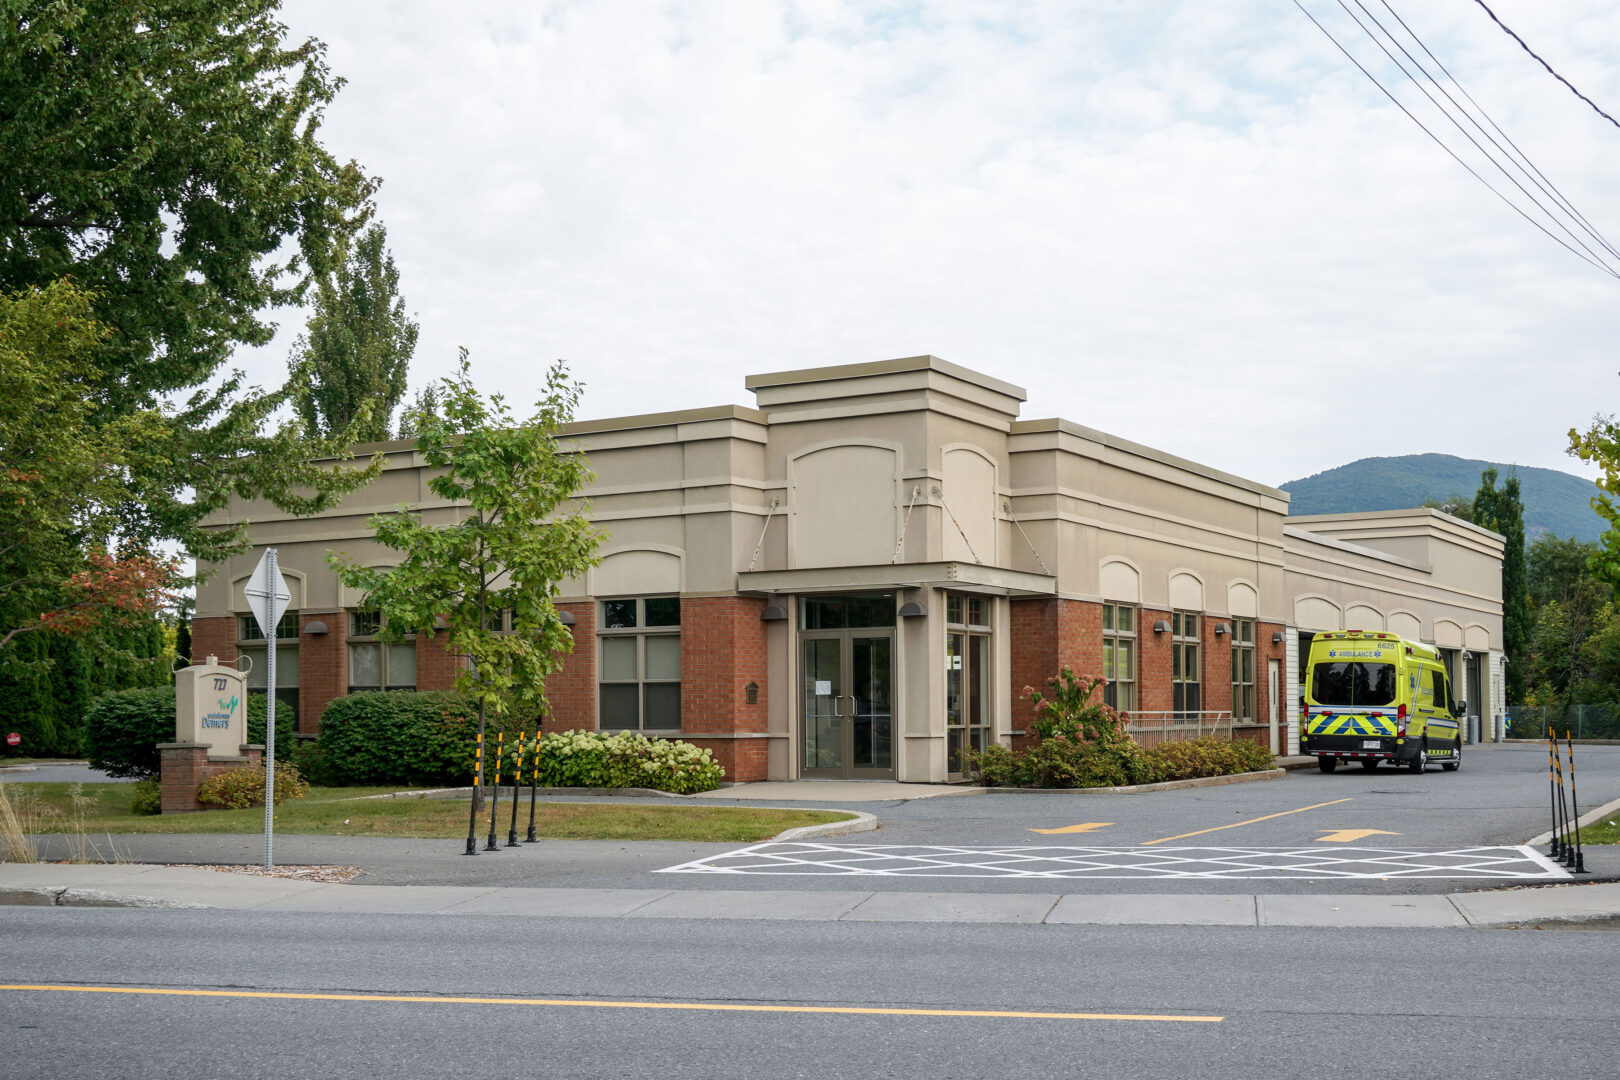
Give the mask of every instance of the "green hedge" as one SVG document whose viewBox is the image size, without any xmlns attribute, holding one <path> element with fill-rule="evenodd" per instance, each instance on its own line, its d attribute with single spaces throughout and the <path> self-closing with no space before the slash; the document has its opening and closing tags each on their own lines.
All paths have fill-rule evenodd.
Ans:
<svg viewBox="0 0 1620 1080">
<path fill-rule="evenodd" d="M 1146 750 L 1124 736 L 1094 740 L 1049 739 L 1017 752 L 995 744 L 974 759 L 973 766 L 978 779 L 991 786 L 1046 788 L 1111 787 L 1236 774 L 1274 768 L 1274 760 L 1268 749 L 1248 740 L 1230 740 L 1207 736 L 1192 741 L 1164 743 Z"/>
<path fill-rule="evenodd" d="M 161 624 L 155 619 L 148 624 L 72 637 L 47 633 L 23 634 L 8 644 L 4 663 L 0 665 L 0 711 L 7 732 L 16 731 L 22 740 L 15 748 L 0 741 L 0 756 L 76 757 L 86 752 L 81 740 L 85 718 L 97 699 L 107 692 L 136 687 L 161 686 L 171 681 Z"/>
<path fill-rule="evenodd" d="M 554 787 L 639 787 L 684 794 L 719 788 L 725 772 L 708 751 L 679 740 L 650 740 L 638 734 L 572 731 L 548 735 L 539 740 L 538 757 L 539 784 Z"/>
<path fill-rule="evenodd" d="M 396 784 L 418 786 L 471 784 L 477 728 L 476 704 L 460 692 L 387 691 L 355 693 L 331 702 L 322 715 L 319 739 L 301 748 L 296 763 L 310 780 L 325 785 Z M 491 716 L 486 723 L 487 737 L 493 749 L 496 732 L 533 729 L 535 723 Z"/>
<path fill-rule="evenodd" d="M 159 777 L 161 763 L 157 745 L 176 741 L 176 694 L 173 686 L 129 689 L 105 694 L 93 704 L 84 718 L 83 746 L 91 767 L 105 770 L 110 776 L 142 779 Z M 248 743 L 264 743 L 266 704 L 264 693 L 251 690 L 248 695 Z M 282 715 L 277 717 L 278 752 L 292 750 L 294 718 Z"/>
</svg>

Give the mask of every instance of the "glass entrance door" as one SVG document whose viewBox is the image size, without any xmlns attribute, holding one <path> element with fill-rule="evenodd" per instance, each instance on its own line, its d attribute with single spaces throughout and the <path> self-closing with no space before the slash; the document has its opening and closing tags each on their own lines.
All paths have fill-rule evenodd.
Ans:
<svg viewBox="0 0 1620 1080">
<path fill-rule="evenodd" d="M 892 633 L 865 629 L 805 633 L 801 635 L 801 660 L 802 776 L 848 779 L 894 779 L 894 720 L 892 696 Z"/>
</svg>

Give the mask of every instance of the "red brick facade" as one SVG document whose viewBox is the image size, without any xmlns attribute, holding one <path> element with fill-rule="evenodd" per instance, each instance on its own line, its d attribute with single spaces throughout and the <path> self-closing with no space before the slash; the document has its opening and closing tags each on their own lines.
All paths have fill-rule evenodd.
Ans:
<svg viewBox="0 0 1620 1080">
<path fill-rule="evenodd" d="M 709 750 L 725 769 L 728 781 L 744 782 L 767 778 L 767 681 L 766 628 L 761 616 L 767 603 L 762 597 L 686 597 L 681 604 L 682 739 Z M 749 684 L 755 687 L 755 702 L 748 702 Z M 732 737 L 703 738 L 707 735 Z"/>
<path fill-rule="evenodd" d="M 300 612 L 299 663 L 299 733 L 309 735 L 318 734 L 324 709 L 335 699 L 347 694 L 347 651 L 345 646 L 348 623 L 346 613 L 340 612 Z M 308 629 L 316 622 L 325 626 L 327 632 L 311 634 Z"/>
<path fill-rule="evenodd" d="M 572 614 L 576 622 L 571 628 L 574 644 L 573 651 L 563 658 L 563 667 L 546 681 L 546 694 L 550 709 L 545 725 L 547 731 L 580 730 L 594 730 L 596 726 L 596 603 L 590 601 L 556 604 L 558 611 Z"/>
<path fill-rule="evenodd" d="M 1045 691 L 1048 683 L 1066 665 L 1078 675 L 1098 676 L 1102 675 L 1102 609 L 1099 603 L 1050 598 L 1015 599 L 1010 602 L 1011 668 L 1008 681 L 1015 745 L 1022 745 L 1026 738 L 1022 734 L 1033 716 L 1027 688 Z"/>
<path fill-rule="evenodd" d="M 192 625 L 191 661 L 195 663 L 203 663 L 209 655 L 216 657 L 219 663 L 228 665 L 233 663 L 237 657 L 235 619 L 230 616 L 193 618 Z"/>
<path fill-rule="evenodd" d="M 210 746 L 194 743 L 174 743 L 159 745 L 161 764 L 161 813 L 174 813 L 200 811 L 210 809 L 197 801 L 197 792 L 202 783 L 211 777 L 227 770 L 244 767 L 264 770 L 263 747 L 255 745 L 242 747 L 242 755 L 238 757 L 218 757 L 209 755 Z"/>
</svg>

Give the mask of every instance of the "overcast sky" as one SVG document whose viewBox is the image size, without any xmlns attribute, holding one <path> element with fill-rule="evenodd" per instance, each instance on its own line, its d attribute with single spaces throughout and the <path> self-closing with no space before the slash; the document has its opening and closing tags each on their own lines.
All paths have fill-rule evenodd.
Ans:
<svg viewBox="0 0 1620 1080">
<path fill-rule="evenodd" d="M 465 344 L 482 387 L 531 401 L 544 363 L 561 356 L 586 385 L 582 418 L 744 403 L 749 373 L 932 353 L 1027 388 L 1026 418 L 1060 416 L 1273 485 L 1370 455 L 1439 452 L 1583 472 L 1564 452 L 1566 430 L 1620 404 L 1620 283 L 1583 263 L 1513 213 L 1421 132 L 1287 0 L 962 3 L 727 2 L 434 3 L 288 0 L 283 16 L 292 37 L 319 37 L 346 86 L 327 115 L 322 141 L 385 180 L 377 202 L 420 333 L 411 388 L 447 373 Z M 1548 75 L 1471 0 L 1389 0 L 1409 26 L 1583 215 L 1620 247 L 1620 132 Z M 1488 0 L 1498 15 L 1579 89 L 1620 117 L 1620 8 L 1610 0 Z M 1312 12 L 1450 145 L 1467 147 L 1332 0 L 1304 0 Z M 286 310 L 275 346 L 239 357 L 259 382 L 278 382 L 304 314 Z M 1512 192 L 1477 154 L 1466 160 Z M 1382 0 L 1363 2 L 1393 27 Z"/>
</svg>

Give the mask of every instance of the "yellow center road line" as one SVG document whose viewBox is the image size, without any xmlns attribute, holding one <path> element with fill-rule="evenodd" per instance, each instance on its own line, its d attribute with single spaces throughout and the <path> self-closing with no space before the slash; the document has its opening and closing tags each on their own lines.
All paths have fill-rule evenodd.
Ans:
<svg viewBox="0 0 1620 1080">
<path fill-rule="evenodd" d="M 1115 823 L 1105 823 L 1089 822 L 1070 826 L 1046 829 L 1038 828 L 1030 828 L 1028 831 L 1049 835 L 1079 833 L 1087 832 L 1111 826 Z"/>
<path fill-rule="evenodd" d="M 900 1008 L 837 1006 L 756 1005 L 691 1002 L 619 1001 L 494 997 L 479 997 L 241 991 L 136 987 L 0 984 L 0 991 L 56 991 L 82 993 L 253 999 L 340 1001 L 397 1004 L 471 1004 L 698 1011 L 1020 1019 L 1103 1020 L 1179 1023 L 1220 1023 L 1225 1017 L 1193 1015 Z"/>
<path fill-rule="evenodd" d="M 1274 818 L 1345 802 L 1353 800 L 1349 797 L 1263 816 L 1244 821 L 1144 842 L 1141 846 L 1149 846 L 1174 840 L 1182 839 L 1246 825 Z"/>
</svg>

